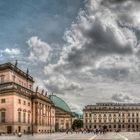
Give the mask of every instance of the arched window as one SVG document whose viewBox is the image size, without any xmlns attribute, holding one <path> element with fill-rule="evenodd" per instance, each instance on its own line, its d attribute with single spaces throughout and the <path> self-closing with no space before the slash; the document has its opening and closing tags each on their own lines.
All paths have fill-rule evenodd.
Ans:
<svg viewBox="0 0 140 140">
<path fill-rule="evenodd" d="M 20 109 L 19 107 L 17 111 L 22 111 L 21 107 Z"/>
</svg>

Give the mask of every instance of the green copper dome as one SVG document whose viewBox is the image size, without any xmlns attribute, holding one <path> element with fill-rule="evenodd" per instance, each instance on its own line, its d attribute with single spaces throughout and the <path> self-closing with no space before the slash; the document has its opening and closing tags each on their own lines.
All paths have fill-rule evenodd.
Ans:
<svg viewBox="0 0 140 140">
<path fill-rule="evenodd" d="M 51 95 L 50 98 L 56 107 L 60 108 L 67 112 L 71 112 L 70 108 L 69 107 L 64 100 L 63 100 L 57 96 L 55 95 Z"/>
</svg>

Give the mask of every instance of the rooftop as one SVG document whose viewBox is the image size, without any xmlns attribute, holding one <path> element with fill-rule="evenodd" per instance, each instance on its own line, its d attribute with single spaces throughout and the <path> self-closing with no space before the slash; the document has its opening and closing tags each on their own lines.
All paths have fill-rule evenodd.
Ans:
<svg viewBox="0 0 140 140">
<path fill-rule="evenodd" d="M 16 72 L 17 73 L 22 76 L 26 78 L 28 78 L 28 80 L 29 80 L 33 82 L 34 82 L 33 79 L 32 75 L 31 77 L 28 73 L 26 73 L 20 69 L 16 66 L 9 62 L 8 63 L 0 64 L 0 71 L 3 70 L 9 69 Z"/>
<path fill-rule="evenodd" d="M 50 95 L 50 99 L 51 99 L 55 106 L 67 112 L 71 112 L 70 108 L 69 107 L 66 102 L 59 97 L 55 95 Z"/>
</svg>

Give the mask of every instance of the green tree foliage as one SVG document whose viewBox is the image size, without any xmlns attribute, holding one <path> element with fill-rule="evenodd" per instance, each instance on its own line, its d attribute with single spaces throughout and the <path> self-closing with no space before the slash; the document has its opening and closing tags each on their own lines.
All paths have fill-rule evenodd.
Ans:
<svg viewBox="0 0 140 140">
<path fill-rule="evenodd" d="M 72 128 L 75 129 L 84 127 L 83 126 L 83 121 L 79 119 L 78 119 L 74 120 L 74 121 L 72 125 Z"/>
</svg>

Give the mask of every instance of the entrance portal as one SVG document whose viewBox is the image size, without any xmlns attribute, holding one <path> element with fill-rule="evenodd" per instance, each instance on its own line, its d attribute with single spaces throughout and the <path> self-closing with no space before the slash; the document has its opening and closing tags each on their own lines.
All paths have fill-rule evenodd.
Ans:
<svg viewBox="0 0 140 140">
<path fill-rule="evenodd" d="M 18 126 L 18 132 L 21 132 L 21 128 L 22 127 Z"/>
<path fill-rule="evenodd" d="M 107 126 L 105 124 L 103 127 L 104 130 L 108 130 Z"/>
<path fill-rule="evenodd" d="M 8 134 L 12 133 L 12 126 L 7 126 L 7 132 Z"/>
<path fill-rule="evenodd" d="M 55 126 L 55 131 L 57 132 L 59 129 L 59 124 L 57 122 Z"/>
</svg>

